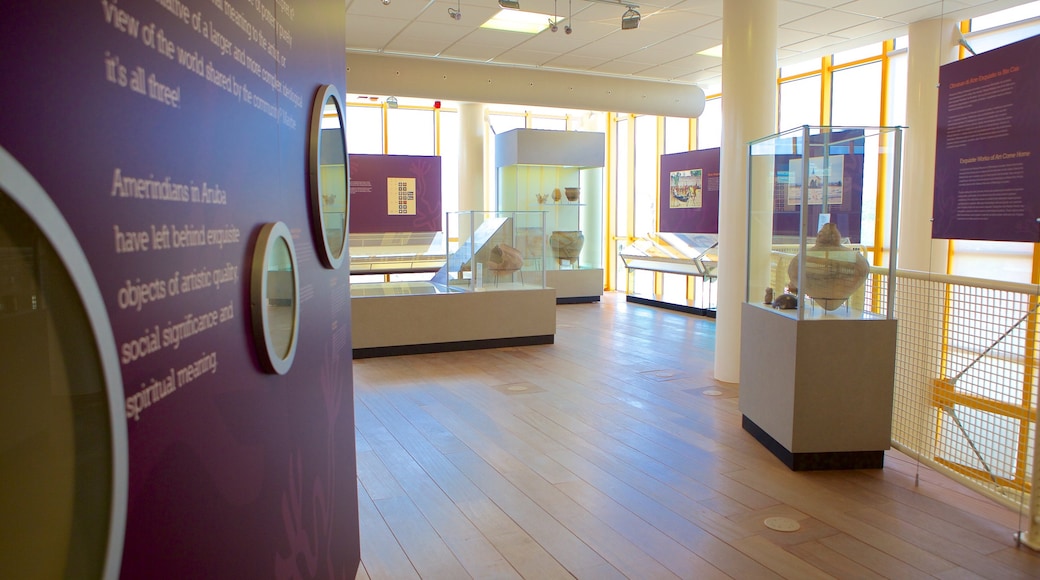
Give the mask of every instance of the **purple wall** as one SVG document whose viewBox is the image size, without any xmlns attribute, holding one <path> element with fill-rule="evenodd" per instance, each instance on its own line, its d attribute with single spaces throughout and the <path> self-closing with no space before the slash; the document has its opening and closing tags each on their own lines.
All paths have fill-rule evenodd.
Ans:
<svg viewBox="0 0 1040 580">
<path fill-rule="evenodd" d="M 932 236 L 936 238 L 1035 242 L 1040 241 L 1040 228 L 1036 221 L 1040 214 L 1040 197 L 1036 185 L 1040 180 L 1040 163 L 1037 136 L 1040 131 L 1040 110 L 1036 105 L 1040 92 L 1040 63 L 1033 60 L 1040 49 L 1040 35 L 1010 45 L 942 66 L 940 75 Z"/>
<path fill-rule="evenodd" d="M 353 417 L 348 270 L 325 270 L 316 258 L 308 208 L 308 131 L 311 100 L 323 82 L 345 90 L 344 5 L 335 0 L 305 2 L 180 0 L 167 9 L 159 2 L 59 2 L 51 0 L 8 4 L 0 21 L 0 50 L 4 63 L 4 88 L 0 95 L 0 145 L 33 174 L 67 219 L 95 273 L 112 322 L 127 401 L 129 451 L 129 500 L 122 574 L 126 578 L 298 578 L 354 576 L 359 556 Z M 251 334 L 249 287 L 251 252 L 262 223 L 284 221 L 294 234 L 302 292 L 299 346 L 293 368 L 283 377 L 260 370 Z M 153 385 L 200 360 L 216 363 L 205 373 L 143 404 Z M 221 323 L 176 342 L 166 333 L 178 323 L 213 312 L 223 315 Z M 201 245 L 186 242 L 185 231 L 205 232 Z M 131 299 L 145 287 L 152 292 L 147 303 Z M 158 329 L 159 346 L 140 349 Z"/>
<path fill-rule="evenodd" d="M 659 231 L 674 233 L 718 233 L 720 152 L 720 148 L 715 148 L 664 155 L 660 157 L 660 166 Z"/>
<path fill-rule="evenodd" d="M 433 156 L 385 155 L 350 154 L 350 233 L 421 232 L 432 232 L 441 231 L 443 218 L 441 208 L 441 158 Z M 390 213 L 388 205 L 388 178 L 414 180 L 414 190 L 406 193 L 414 199 L 414 207 Z M 406 211 L 415 211 L 411 215 Z"/>
</svg>

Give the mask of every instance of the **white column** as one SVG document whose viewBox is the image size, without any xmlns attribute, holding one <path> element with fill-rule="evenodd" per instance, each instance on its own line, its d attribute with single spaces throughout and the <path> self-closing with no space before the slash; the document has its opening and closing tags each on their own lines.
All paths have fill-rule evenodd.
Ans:
<svg viewBox="0 0 1040 580">
<path fill-rule="evenodd" d="M 777 0 L 746 0 L 723 2 L 723 85 L 720 190 L 718 294 L 715 359 L 715 379 L 726 382 L 739 382 L 740 350 L 740 311 L 745 292 L 747 255 L 747 142 L 775 133 L 778 8 Z"/>
<path fill-rule="evenodd" d="M 485 164 L 484 130 L 485 105 L 480 103 L 461 103 L 459 109 L 459 142 L 460 146 L 459 159 L 459 210 L 485 210 L 484 184 Z"/>
<path fill-rule="evenodd" d="M 934 19 L 912 23 L 909 27 L 909 38 L 907 90 L 907 131 L 905 140 L 901 207 L 897 264 L 898 268 L 942 273 L 946 271 L 946 241 L 933 243 L 931 237 L 937 125 L 939 66 L 956 60 L 958 32 L 956 21 Z"/>
</svg>

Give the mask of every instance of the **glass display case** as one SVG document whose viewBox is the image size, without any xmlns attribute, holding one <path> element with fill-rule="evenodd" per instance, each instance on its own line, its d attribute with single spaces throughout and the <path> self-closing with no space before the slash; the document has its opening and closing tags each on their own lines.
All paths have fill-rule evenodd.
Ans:
<svg viewBox="0 0 1040 580">
<path fill-rule="evenodd" d="M 447 252 L 444 232 L 397 232 L 399 233 L 359 234 L 349 234 L 350 271 L 352 275 L 377 274 L 410 274 L 435 272 L 445 264 Z"/>
<path fill-rule="evenodd" d="M 533 211 L 462 211 L 447 213 L 447 238 L 457 241 L 449 254 L 445 265 L 433 276 L 432 283 L 454 290 L 475 291 L 545 287 L 545 213 Z"/>
<path fill-rule="evenodd" d="M 557 289 L 557 296 L 565 301 L 583 297 L 598 299 L 603 289 L 602 183 L 605 154 L 605 137 L 602 133 L 517 129 L 496 136 L 497 201 L 499 210 L 508 211 L 543 212 L 545 216 L 544 241 L 548 284 Z"/>
<path fill-rule="evenodd" d="M 620 254 L 627 268 L 638 269 L 703 277 L 709 279 L 716 278 L 718 263 L 718 234 L 655 233 L 635 239 L 637 240 L 621 249 Z"/>
<path fill-rule="evenodd" d="M 886 223 L 897 224 L 902 127 L 813 127 L 805 126 L 750 142 L 748 157 L 748 249 L 746 301 L 799 320 L 814 318 L 892 318 L 894 294 L 897 226 L 889 228 L 887 241 L 873 233 L 878 211 L 887 211 L 892 217 Z M 880 292 L 881 272 L 871 275 L 871 265 L 888 267 L 886 297 Z"/>
<path fill-rule="evenodd" d="M 897 232 L 902 128 L 814 127 L 806 126 L 749 143 L 747 288 L 740 319 L 740 408 L 743 428 L 792 470 L 881 468 L 890 445 L 897 328 L 894 309 Z M 875 230 L 875 223 L 892 223 L 887 240 Z"/>
</svg>

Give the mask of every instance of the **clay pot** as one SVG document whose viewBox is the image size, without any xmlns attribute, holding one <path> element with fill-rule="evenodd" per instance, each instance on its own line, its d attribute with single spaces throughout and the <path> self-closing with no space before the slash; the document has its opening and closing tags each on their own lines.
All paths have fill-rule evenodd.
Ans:
<svg viewBox="0 0 1040 580">
<path fill-rule="evenodd" d="M 857 250 L 842 245 L 840 232 L 835 224 L 827 223 L 819 231 L 816 243 L 806 251 L 803 293 L 827 311 L 832 311 L 844 304 L 851 295 L 862 286 L 869 271 L 869 264 L 864 256 Z M 798 271 L 801 255 L 793 258 L 788 268 L 788 275 L 792 285 L 798 285 Z"/>
<path fill-rule="evenodd" d="M 580 193 L 580 189 L 576 187 L 565 187 L 565 195 L 568 201 L 573 202 L 579 201 Z"/>
<path fill-rule="evenodd" d="M 562 196 L 561 192 L 559 188 L 555 188 L 552 193 L 552 198 L 554 202 L 558 202 L 561 200 Z"/>
<path fill-rule="evenodd" d="M 559 262 L 566 260 L 573 262 L 577 260 L 584 245 L 584 234 L 580 231 L 555 231 L 550 234 L 549 243 L 554 258 Z"/>
</svg>

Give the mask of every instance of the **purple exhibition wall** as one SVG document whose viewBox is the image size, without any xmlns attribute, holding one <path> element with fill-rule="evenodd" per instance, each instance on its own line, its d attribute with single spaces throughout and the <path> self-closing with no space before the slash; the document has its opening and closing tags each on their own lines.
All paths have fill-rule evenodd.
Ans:
<svg viewBox="0 0 1040 580">
<path fill-rule="evenodd" d="M 1036 105 L 1040 92 L 1040 62 L 1034 60 L 1040 49 L 1040 35 L 940 67 L 932 238 L 1035 242 L 1040 241 L 1040 198 L 1036 184 L 1040 182 L 1037 135 L 1040 130 L 1040 110 Z"/>
<path fill-rule="evenodd" d="M 441 232 L 443 219 L 441 207 L 441 158 L 433 156 L 350 154 L 350 215 L 349 232 L 354 233 L 418 232 Z M 390 213 L 387 200 L 388 179 L 394 178 L 414 179 L 414 214 L 410 215 L 404 212 Z"/>
<path fill-rule="evenodd" d="M 829 177 L 826 191 L 840 194 L 840 202 L 829 204 L 830 222 L 837 226 L 843 237 L 847 237 L 851 243 L 858 244 L 861 240 L 864 150 L 863 131 L 856 128 L 808 136 L 810 144 L 808 153 L 811 163 L 826 157 L 832 163 L 841 162 L 840 181 Z M 773 236 L 798 237 L 800 232 L 800 203 L 791 203 L 791 192 L 795 190 L 800 192 L 802 183 L 800 175 L 802 160 L 801 155 L 776 154 L 774 158 L 774 213 Z M 808 210 L 809 238 L 816 235 L 822 204 L 809 203 Z"/>
<path fill-rule="evenodd" d="M 714 148 L 662 155 L 660 159 L 660 168 L 659 231 L 673 233 L 718 233 L 720 155 L 720 148 Z M 691 174 L 695 175 L 700 184 L 698 192 L 687 195 L 675 196 L 675 180 Z"/>
<path fill-rule="evenodd" d="M 46 0 L 5 4 L 0 33 L 5 88 L 0 93 L 0 145 L 33 175 L 67 219 L 95 274 L 110 317 L 122 370 L 129 442 L 129 498 L 121 576 L 128 578 L 278 578 L 353 577 L 359 560 L 348 271 L 324 269 L 316 258 L 308 202 L 308 137 L 311 102 L 322 83 L 345 91 L 345 7 L 339 0 L 208 0 L 64 2 Z M 298 254 L 301 291 L 299 343 L 294 365 L 284 377 L 262 372 L 252 337 L 249 292 L 252 250 L 261 225 L 276 220 L 288 224 Z M 193 324 L 212 315 L 213 326 L 178 337 L 179 322 Z"/>
</svg>

